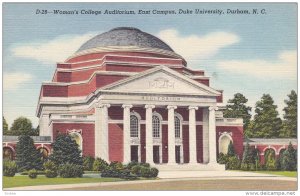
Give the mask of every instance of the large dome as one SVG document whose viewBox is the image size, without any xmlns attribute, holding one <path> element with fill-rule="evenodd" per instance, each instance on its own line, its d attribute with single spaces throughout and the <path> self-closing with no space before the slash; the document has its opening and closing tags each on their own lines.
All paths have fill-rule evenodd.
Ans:
<svg viewBox="0 0 300 196">
<path fill-rule="evenodd" d="M 168 45 L 158 38 L 152 35 L 142 31 L 136 28 L 128 27 L 119 27 L 113 29 L 109 31 L 98 35 L 94 37 L 82 45 L 77 52 L 80 52 L 86 50 L 100 47 L 115 46 L 133 46 L 143 48 L 152 48 L 161 49 L 169 51 L 174 52 Z"/>
</svg>

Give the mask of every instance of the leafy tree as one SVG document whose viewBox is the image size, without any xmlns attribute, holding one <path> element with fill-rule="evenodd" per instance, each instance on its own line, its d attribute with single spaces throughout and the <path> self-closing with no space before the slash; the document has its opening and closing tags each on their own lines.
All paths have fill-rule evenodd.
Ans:
<svg viewBox="0 0 300 196">
<path fill-rule="evenodd" d="M 283 153 L 281 161 L 281 169 L 284 170 L 292 171 L 297 170 L 297 156 L 296 151 L 293 147 L 291 143 L 290 143 L 288 147 Z"/>
<path fill-rule="evenodd" d="M 224 117 L 229 118 L 243 118 L 244 124 L 244 129 L 248 129 L 247 128 L 250 122 L 251 116 L 250 111 L 251 113 L 251 107 L 245 105 L 247 104 L 248 100 L 244 95 L 240 93 L 236 93 L 234 96 L 234 98 L 229 100 L 227 106 L 226 104 L 226 109 L 224 112 Z"/>
<path fill-rule="evenodd" d="M 280 134 L 281 137 L 296 138 L 297 136 L 297 95 L 295 91 L 293 89 L 289 95 L 288 94 L 288 99 L 284 101 L 287 106 L 282 110 L 285 112 L 284 117 L 283 127 Z"/>
<path fill-rule="evenodd" d="M 78 144 L 74 141 L 70 135 L 59 134 L 52 145 L 53 149 L 53 153 L 49 156 L 49 159 L 55 163 L 57 165 L 66 164 L 66 163 L 79 165 L 83 166 L 83 159 L 81 155 L 81 151 L 79 148 Z"/>
<path fill-rule="evenodd" d="M 42 157 L 40 152 L 35 148 L 33 139 L 30 136 L 26 135 L 22 135 L 18 138 L 19 140 L 16 145 L 16 161 L 18 168 L 19 171 L 32 170 L 30 169 L 42 170 L 42 165 L 43 165 L 42 161 Z"/>
<path fill-rule="evenodd" d="M 5 118 L 4 117 L 3 115 L 3 133 L 4 135 L 8 135 L 9 134 L 8 125 Z"/>
<path fill-rule="evenodd" d="M 255 113 L 256 113 L 254 117 L 253 124 L 251 125 L 252 137 L 265 138 L 275 138 L 279 136 L 279 133 L 281 129 L 282 123 L 281 119 L 278 116 L 277 106 L 273 104 L 275 103 L 274 102 L 272 98 L 269 94 L 264 94 L 261 99 L 261 100 L 256 103 Z"/>
<path fill-rule="evenodd" d="M 235 156 L 236 155 L 235 152 L 233 142 L 232 144 L 231 140 L 228 146 L 228 150 L 227 155 L 230 156 Z"/>
<path fill-rule="evenodd" d="M 20 118 L 15 119 L 12 125 L 11 130 L 12 134 L 15 135 L 19 136 L 22 135 L 29 135 L 31 136 L 36 135 L 35 131 L 32 126 L 32 122 L 27 118 L 23 117 L 18 117 Z"/>
</svg>

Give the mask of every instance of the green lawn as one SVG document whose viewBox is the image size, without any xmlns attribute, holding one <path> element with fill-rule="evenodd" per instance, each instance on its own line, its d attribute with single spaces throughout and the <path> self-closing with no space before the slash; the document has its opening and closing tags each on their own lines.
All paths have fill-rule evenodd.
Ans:
<svg viewBox="0 0 300 196">
<path fill-rule="evenodd" d="M 297 177 L 297 171 L 254 171 L 257 173 L 263 173 L 270 174 L 279 175 L 287 177 Z"/>
<path fill-rule="evenodd" d="M 122 181 L 122 179 L 116 178 L 59 178 L 61 177 L 53 178 L 47 178 L 43 175 L 39 175 L 36 179 L 31 179 L 27 176 L 25 176 L 3 177 L 3 188 L 17 187 L 24 186 L 46 185 L 63 184 L 67 184 L 84 183 L 103 182 L 107 182 Z"/>
</svg>

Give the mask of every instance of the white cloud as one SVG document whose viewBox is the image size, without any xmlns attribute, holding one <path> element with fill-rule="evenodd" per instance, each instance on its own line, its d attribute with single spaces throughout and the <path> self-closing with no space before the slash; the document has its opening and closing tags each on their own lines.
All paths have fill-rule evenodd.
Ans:
<svg viewBox="0 0 300 196">
<path fill-rule="evenodd" d="M 51 64 L 57 62 L 62 62 L 75 52 L 85 42 L 94 36 L 95 36 L 95 33 L 87 33 L 83 35 L 65 35 L 59 36 L 49 41 L 42 41 L 22 44 L 18 44 L 18 45 L 11 48 L 11 50 L 14 56 L 22 58 L 33 59 L 46 64 Z"/>
<path fill-rule="evenodd" d="M 3 86 L 4 90 L 11 90 L 19 88 L 21 85 L 32 80 L 33 76 L 27 73 L 16 72 L 12 72 L 10 73 L 4 73 L 3 76 Z"/>
<path fill-rule="evenodd" d="M 217 63 L 217 66 L 222 69 L 231 72 L 246 75 L 250 75 L 262 78 L 270 77 L 275 78 L 284 78 L 297 79 L 297 51 L 284 51 L 279 54 L 277 59 L 270 61 L 260 59 L 240 60 L 236 60 L 222 61 Z"/>
<path fill-rule="evenodd" d="M 178 31 L 171 29 L 167 29 L 159 32 L 158 37 L 160 38 L 172 47 L 174 51 L 182 56 L 187 59 L 191 59 L 195 58 L 200 59 L 206 59 L 215 55 L 219 50 L 223 48 L 239 42 L 240 38 L 236 34 L 225 32 L 215 32 L 207 34 L 203 36 L 194 35 L 184 36 L 179 35 Z"/>
</svg>

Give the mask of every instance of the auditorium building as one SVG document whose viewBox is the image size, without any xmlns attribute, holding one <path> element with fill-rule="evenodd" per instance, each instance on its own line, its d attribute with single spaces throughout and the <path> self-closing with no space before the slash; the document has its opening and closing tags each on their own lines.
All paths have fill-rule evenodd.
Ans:
<svg viewBox="0 0 300 196">
<path fill-rule="evenodd" d="M 217 156 L 220 152 L 227 153 L 228 144 L 232 142 L 238 156 L 242 159 L 243 147 L 243 119 L 223 118 L 222 112 L 224 108 L 223 99 L 223 91 L 215 89 L 210 86 L 210 79 L 203 70 L 194 70 L 189 68 L 184 58 L 177 53 L 159 38 L 135 28 L 127 27 L 119 27 L 98 35 L 83 44 L 76 52 L 62 63 L 58 63 L 51 82 L 44 82 L 41 87 L 36 113 L 39 119 L 40 135 L 35 144 L 44 150 L 47 154 L 51 153 L 51 144 L 59 133 L 69 134 L 76 140 L 84 156 L 100 157 L 107 161 L 119 161 L 125 163 L 132 161 L 147 162 L 160 169 L 177 168 L 196 168 L 200 170 L 225 170 L 224 165 L 217 164 Z"/>
</svg>

